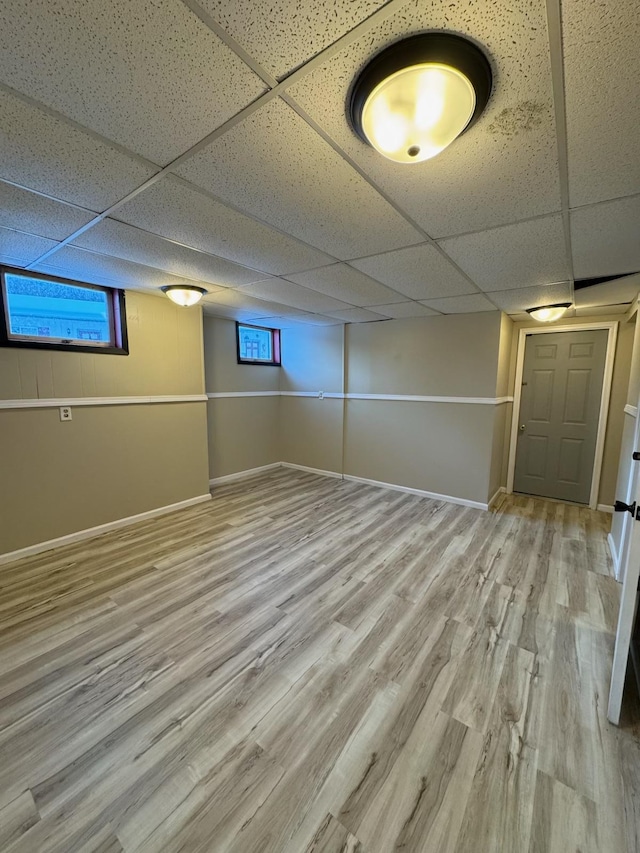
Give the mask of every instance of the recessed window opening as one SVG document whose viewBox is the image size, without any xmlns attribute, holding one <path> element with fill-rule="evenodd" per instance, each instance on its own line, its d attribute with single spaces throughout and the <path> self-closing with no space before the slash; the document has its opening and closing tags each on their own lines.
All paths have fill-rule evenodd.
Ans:
<svg viewBox="0 0 640 853">
<path fill-rule="evenodd" d="M 237 360 L 239 364 L 258 364 L 276 366 L 281 365 L 280 348 L 280 332 L 276 329 L 236 323 Z"/>
<path fill-rule="evenodd" d="M 0 271 L 0 345 L 78 351 L 93 351 L 111 354 L 128 354 L 124 292 L 116 289 L 2 267 Z"/>
</svg>

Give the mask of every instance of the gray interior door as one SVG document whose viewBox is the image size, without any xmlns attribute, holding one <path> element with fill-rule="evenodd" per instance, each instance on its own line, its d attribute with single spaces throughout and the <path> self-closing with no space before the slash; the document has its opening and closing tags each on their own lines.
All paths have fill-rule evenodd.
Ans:
<svg viewBox="0 0 640 853">
<path fill-rule="evenodd" d="M 514 487 L 518 492 L 589 504 L 608 336 L 607 330 L 529 334 L 526 340 Z"/>
</svg>

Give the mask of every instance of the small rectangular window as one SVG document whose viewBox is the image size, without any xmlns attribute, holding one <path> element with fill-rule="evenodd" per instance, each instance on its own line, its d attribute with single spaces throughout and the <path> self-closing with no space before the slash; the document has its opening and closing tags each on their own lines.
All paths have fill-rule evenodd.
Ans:
<svg viewBox="0 0 640 853">
<path fill-rule="evenodd" d="M 113 288 L 81 283 L 35 273 L 3 267 L 0 271 L 1 286 L 0 291 L 0 345 L 78 351 L 96 351 L 113 354 L 128 354 L 124 292 Z"/>
<path fill-rule="evenodd" d="M 279 366 L 281 362 L 280 355 L 280 330 L 236 323 L 237 353 L 238 364 L 258 364 Z"/>
</svg>

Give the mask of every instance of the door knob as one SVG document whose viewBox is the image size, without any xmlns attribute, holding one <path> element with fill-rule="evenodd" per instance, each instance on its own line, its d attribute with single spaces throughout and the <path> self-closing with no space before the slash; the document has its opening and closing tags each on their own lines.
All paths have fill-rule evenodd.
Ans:
<svg viewBox="0 0 640 853">
<path fill-rule="evenodd" d="M 521 424 L 519 428 L 520 432 L 526 431 L 525 430 L 526 427 L 525 424 Z"/>
</svg>

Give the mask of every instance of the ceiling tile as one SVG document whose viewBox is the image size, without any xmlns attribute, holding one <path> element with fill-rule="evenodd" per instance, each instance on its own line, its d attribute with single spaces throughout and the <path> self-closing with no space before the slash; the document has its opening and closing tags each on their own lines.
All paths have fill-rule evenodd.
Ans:
<svg viewBox="0 0 640 853">
<path fill-rule="evenodd" d="M 0 178 L 4 179 L 95 211 L 102 211 L 140 185 L 156 171 L 152 166 L 126 154 L 71 125 L 0 89 L 0 125 L 2 136 L 2 157 L 0 161 Z"/>
<path fill-rule="evenodd" d="M 303 323 L 311 325 L 344 325 L 344 321 L 338 319 L 333 317 L 327 316 L 317 313 L 304 313 L 302 314 L 296 314 L 294 318 L 290 318 L 296 323 Z"/>
<path fill-rule="evenodd" d="M 640 291 L 640 273 L 636 275 L 630 275 L 623 278 L 576 289 L 574 296 L 575 308 L 581 308 L 624 303 L 628 303 L 634 300 Z"/>
<path fill-rule="evenodd" d="M 349 262 L 354 266 L 406 296 L 415 299 L 427 299 L 475 292 L 474 286 L 432 244 L 424 244 Z"/>
<path fill-rule="evenodd" d="M 79 237 L 71 244 L 106 254 L 165 270 L 175 275 L 225 287 L 237 286 L 269 278 L 267 274 L 255 271 L 218 257 L 195 250 L 118 221 L 107 219 L 94 226 Z"/>
<path fill-rule="evenodd" d="M 640 18 L 637 0 L 616 0 L 610 3 L 599 0 L 562 0 L 565 94 L 567 122 L 570 198 L 572 207 L 640 192 L 640 98 L 640 64 L 638 60 L 638 45 L 640 41 Z"/>
<path fill-rule="evenodd" d="M 15 89 L 34 98 L 100 134 L 157 163 L 166 164 L 200 140 L 264 91 L 266 85 L 206 26 L 179 0 L 156 0 L 152 3 L 132 3 L 127 0 L 85 0 L 81 2 L 54 3 L 49 0 L 4 0 L 0 21 L 4 40 L 0 56 L 0 80 Z M 63 74 L 52 73 L 52 69 L 63 69 Z"/>
<path fill-rule="evenodd" d="M 94 217 L 93 213 L 80 208 L 65 204 L 0 181 L 0 225 L 56 240 L 63 240 Z"/>
<path fill-rule="evenodd" d="M 242 292 L 249 295 L 265 299 L 269 299 L 309 312 L 320 313 L 345 309 L 353 306 L 289 281 L 277 279 L 258 283 L 242 288 Z"/>
<path fill-rule="evenodd" d="M 571 211 L 570 216 L 575 278 L 586 278 L 640 271 L 640 195 Z"/>
<path fill-rule="evenodd" d="M 314 0 L 280 0 L 266 4 L 257 3 L 253 0 L 242 0 L 232 3 L 227 0 L 200 0 L 200 4 L 265 69 L 276 78 L 281 78 L 332 43 L 385 4 L 386 0 L 329 0 L 319 3 Z"/>
<path fill-rule="evenodd" d="M 364 306 L 401 299 L 398 292 L 386 287 L 382 284 L 350 266 L 345 264 L 335 264 L 327 267 L 287 276 L 287 278 L 306 287 L 357 306 Z"/>
<path fill-rule="evenodd" d="M 517 223 L 490 230 L 444 240 L 440 244 L 444 250 L 485 292 L 563 281 L 570 277 L 570 268 L 567 260 L 562 220 L 560 214 L 531 221 Z"/>
<path fill-rule="evenodd" d="M 630 307 L 631 303 L 624 303 L 622 304 L 618 304 L 602 306 L 597 306 L 577 308 L 575 310 L 575 317 L 583 317 L 609 315 L 626 314 Z"/>
<path fill-rule="evenodd" d="M 354 158 L 368 175 L 434 238 L 485 228 L 560 210 L 559 181 L 545 4 L 539 0 L 517 3 L 443 3 L 438 0 L 411 0 L 371 31 L 315 67 L 307 76 L 292 85 L 288 92 L 332 138 Z M 350 86 L 359 69 L 380 49 L 402 36 L 427 30 L 445 30 L 467 35 L 485 47 L 492 60 L 495 77 L 494 93 L 481 120 L 441 155 L 412 167 L 387 161 L 356 137 L 347 122 L 345 108 Z"/>
<path fill-rule="evenodd" d="M 286 274 L 335 262 L 334 258 L 235 211 L 176 178 L 168 177 L 155 184 L 118 210 L 114 216 L 118 219 L 186 245 L 271 274 Z"/>
<path fill-rule="evenodd" d="M 184 279 L 169 274 L 163 271 L 116 258 L 98 254 L 66 245 L 37 267 L 38 271 L 69 278 L 74 278 L 91 283 L 105 284 L 122 288 L 139 288 L 156 290 L 165 285 L 186 283 Z"/>
<path fill-rule="evenodd" d="M 498 310 L 483 294 L 476 293 L 468 295 L 436 299 L 423 303 L 436 310 L 446 314 L 471 313 L 475 313 Z"/>
<path fill-rule="evenodd" d="M 209 303 L 202 301 L 203 311 L 207 316 L 213 316 L 225 319 L 236 320 L 242 322 L 251 322 L 253 318 L 252 313 L 235 308 L 214 303 Z"/>
<path fill-rule="evenodd" d="M 417 302 L 409 301 L 398 303 L 372 306 L 371 310 L 378 314 L 386 318 L 400 319 L 414 317 L 435 316 L 437 312 Z"/>
<path fill-rule="evenodd" d="M 362 308 L 352 308 L 339 311 L 331 312 L 332 316 L 343 321 L 351 323 L 368 322 L 389 319 L 386 315 Z"/>
<path fill-rule="evenodd" d="M 56 241 L 43 238 L 42 237 L 3 227 L 0 227 L 0 262 L 8 265 L 25 266 L 31 263 L 51 248 L 56 245 Z"/>
<path fill-rule="evenodd" d="M 510 314 L 522 312 L 529 308 L 558 303 L 573 301 L 572 288 L 570 282 L 562 282 L 544 286 L 505 290 L 486 294 L 500 310 Z"/>
<path fill-rule="evenodd" d="M 251 312 L 251 316 L 256 317 L 263 316 L 301 313 L 292 308 L 273 301 L 260 299 L 244 290 L 223 289 L 216 292 L 204 298 L 207 304 L 219 304 Z"/>
<path fill-rule="evenodd" d="M 417 242 L 423 237 L 301 118 L 280 99 L 274 99 L 179 167 L 177 173 L 235 206 L 340 259 L 356 257 Z"/>
</svg>

